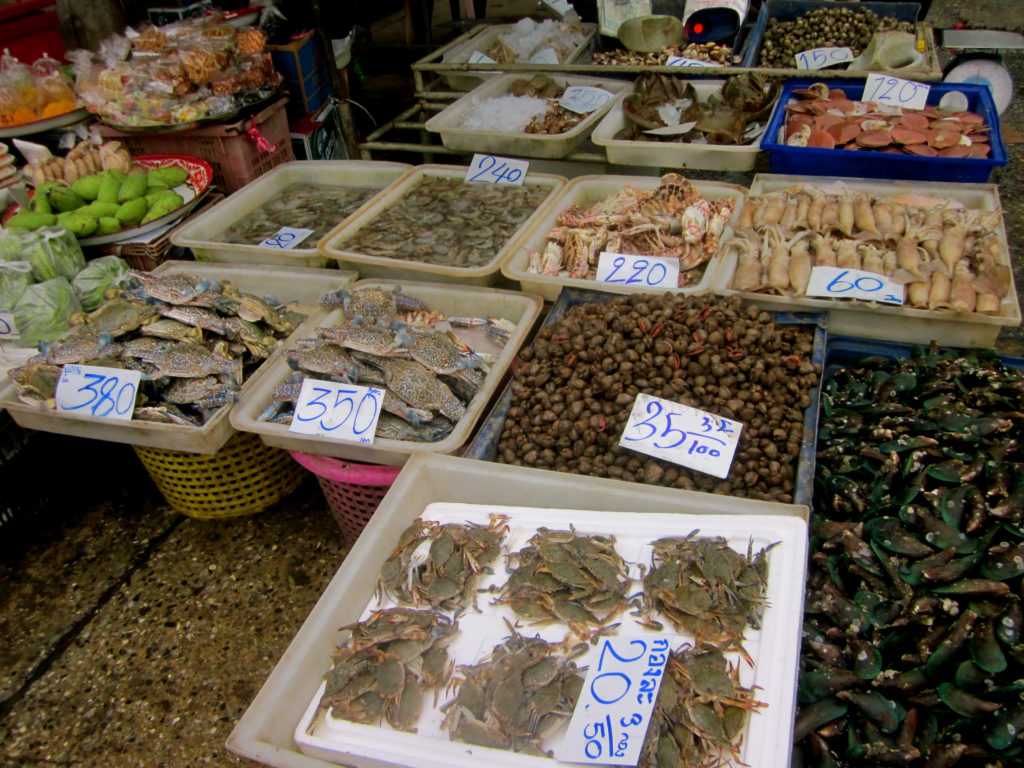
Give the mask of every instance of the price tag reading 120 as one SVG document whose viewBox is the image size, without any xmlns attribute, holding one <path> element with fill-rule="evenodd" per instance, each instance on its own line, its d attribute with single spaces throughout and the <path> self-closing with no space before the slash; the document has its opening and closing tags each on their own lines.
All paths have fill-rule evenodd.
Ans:
<svg viewBox="0 0 1024 768">
<path fill-rule="evenodd" d="M 620 446 L 721 478 L 727 477 L 743 426 L 741 422 L 720 417 L 714 414 L 642 393 L 636 398 L 626 426 L 619 441 Z"/>
<path fill-rule="evenodd" d="M 862 95 L 862 100 L 894 104 L 905 108 L 920 109 L 925 106 L 930 89 L 929 85 L 902 79 L 883 74 L 871 73 L 867 77 Z"/>
<path fill-rule="evenodd" d="M 498 157 L 478 153 L 474 155 L 473 159 L 464 179 L 467 182 L 481 182 L 499 184 L 523 185 L 529 166 L 529 161 Z"/>
<path fill-rule="evenodd" d="M 570 86 L 565 91 L 563 95 L 559 100 L 559 104 L 564 108 L 580 114 L 587 114 L 605 105 L 612 98 L 613 94 L 605 89 L 587 86 Z"/>
<path fill-rule="evenodd" d="M 141 373 L 137 371 L 82 365 L 65 365 L 57 385 L 55 398 L 57 410 L 111 419 L 131 420 Z"/>
<path fill-rule="evenodd" d="M 314 230 L 300 228 L 282 227 L 272 236 L 259 243 L 259 247 L 279 249 L 293 249 L 313 234 Z"/>
<path fill-rule="evenodd" d="M 634 285 L 645 287 L 661 287 L 674 288 L 678 287 L 679 264 L 677 258 L 630 255 L 602 251 L 599 258 L 596 277 L 597 281 L 611 284 Z"/>
<path fill-rule="evenodd" d="M 564 739 L 556 752 L 556 760 L 563 762 L 635 766 L 638 762 L 669 653 L 669 641 L 665 639 L 616 637 L 602 639 L 596 663 L 592 663 Z"/>
<path fill-rule="evenodd" d="M 852 62 L 855 58 L 852 50 L 848 47 L 822 47 L 800 52 L 795 55 L 797 69 L 815 70 L 841 63 Z"/>
<path fill-rule="evenodd" d="M 807 296 L 821 296 L 833 298 L 852 298 L 900 305 L 904 304 L 904 287 L 884 275 L 861 270 L 845 269 L 834 267 L 812 267 L 806 292 Z"/>
<path fill-rule="evenodd" d="M 344 383 L 305 379 L 295 406 L 295 412 L 289 428 L 291 432 L 329 437 L 340 440 L 372 445 L 384 395 L 383 391 L 375 388 Z"/>
</svg>

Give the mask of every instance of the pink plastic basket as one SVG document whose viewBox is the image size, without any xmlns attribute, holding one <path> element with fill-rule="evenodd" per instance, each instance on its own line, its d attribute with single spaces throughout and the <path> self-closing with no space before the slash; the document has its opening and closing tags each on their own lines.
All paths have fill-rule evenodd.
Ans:
<svg viewBox="0 0 1024 768">
<path fill-rule="evenodd" d="M 290 450 L 291 455 L 297 462 L 315 475 L 319 483 L 346 544 L 350 546 L 355 542 L 400 471 L 401 467 L 350 462 L 329 457 Z"/>
</svg>

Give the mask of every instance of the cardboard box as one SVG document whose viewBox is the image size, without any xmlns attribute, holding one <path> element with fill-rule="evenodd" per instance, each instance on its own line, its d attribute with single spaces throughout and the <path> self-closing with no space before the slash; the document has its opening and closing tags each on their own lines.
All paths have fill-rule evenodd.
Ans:
<svg viewBox="0 0 1024 768">
<path fill-rule="evenodd" d="M 301 38 L 288 44 L 274 45 L 269 44 L 265 47 L 271 52 L 275 68 L 284 78 L 284 83 L 291 97 L 287 109 L 290 117 L 299 118 L 313 115 L 332 97 L 332 88 L 326 60 L 314 34 L 311 32 Z"/>
<path fill-rule="evenodd" d="M 340 116 L 337 107 L 338 103 L 333 97 L 317 115 L 290 121 L 289 126 L 293 152 L 297 160 L 331 160 L 348 158 L 345 142 L 343 141 Z"/>
</svg>

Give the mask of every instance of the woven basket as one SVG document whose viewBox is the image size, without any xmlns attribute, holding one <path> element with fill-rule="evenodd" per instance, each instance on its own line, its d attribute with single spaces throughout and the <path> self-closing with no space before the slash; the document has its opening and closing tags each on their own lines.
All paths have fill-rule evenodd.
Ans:
<svg viewBox="0 0 1024 768">
<path fill-rule="evenodd" d="M 257 435 L 250 433 L 237 433 L 214 455 L 205 455 L 136 446 L 134 450 L 169 505 L 179 513 L 199 519 L 218 519 L 260 513 L 298 488 L 305 476 L 303 469 L 289 458 L 287 451 L 265 445 Z"/>
<path fill-rule="evenodd" d="M 315 475 L 320 485 L 346 545 L 351 546 L 359 536 L 400 471 L 401 467 L 341 461 L 330 457 L 291 451 L 291 455 L 296 461 Z"/>
</svg>

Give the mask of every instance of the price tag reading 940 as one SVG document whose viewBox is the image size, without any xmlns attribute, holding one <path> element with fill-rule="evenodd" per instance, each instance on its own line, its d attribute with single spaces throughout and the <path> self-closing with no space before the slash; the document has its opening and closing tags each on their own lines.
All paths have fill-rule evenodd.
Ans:
<svg viewBox="0 0 1024 768">
<path fill-rule="evenodd" d="M 556 751 L 556 760 L 563 762 L 635 766 L 638 762 L 669 653 L 669 641 L 665 639 L 615 637 L 601 639 L 596 663 L 592 663 L 563 741 Z"/>
<path fill-rule="evenodd" d="M 0 310 L 0 341 L 18 339 L 18 334 L 14 320 L 13 315 L 10 311 Z"/>
<path fill-rule="evenodd" d="M 806 292 L 807 296 L 820 296 L 834 298 L 848 298 L 902 305 L 904 302 L 905 288 L 884 275 L 872 272 L 834 267 L 812 267 Z"/>
<path fill-rule="evenodd" d="M 642 393 L 636 398 L 626 426 L 619 441 L 620 446 L 721 478 L 728 476 L 743 424 L 711 413 Z"/>
<path fill-rule="evenodd" d="M 587 86 L 569 86 L 558 102 L 563 108 L 581 114 L 587 114 L 596 110 L 608 103 L 614 95 L 605 89 Z"/>
<path fill-rule="evenodd" d="M 65 365 L 57 385 L 55 398 L 57 411 L 77 413 L 103 418 L 131 420 L 141 375 L 138 371 L 83 365 Z"/>
<path fill-rule="evenodd" d="M 259 243 L 260 247 L 279 249 L 293 249 L 313 234 L 314 230 L 300 228 L 282 227 L 272 236 Z"/>
<path fill-rule="evenodd" d="M 304 379 L 289 431 L 297 433 L 330 437 L 339 440 L 372 445 L 384 395 L 382 390 L 365 386 L 311 379 Z"/>
<path fill-rule="evenodd" d="M 474 155 L 472 162 L 466 174 L 464 181 L 469 182 L 481 182 L 499 184 L 523 185 L 529 166 L 529 161 L 498 157 L 478 153 Z"/>
<path fill-rule="evenodd" d="M 825 47 L 812 49 L 798 53 L 795 57 L 797 69 L 815 70 L 841 63 L 852 62 L 855 58 L 852 50 L 848 47 Z"/>
<path fill-rule="evenodd" d="M 720 66 L 710 62 L 683 57 L 671 56 L 671 55 L 667 57 L 666 64 L 667 66 L 676 67 L 711 67 Z"/>
<path fill-rule="evenodd" d="M 870 73 L 867 77 L 862 95 L 862 101 L 869 101 L 892 104 L 911 109 L 920 109 L 925 106 L 930 89 L 929 85 L 877 73 Z"/>
<path fill-rule="evenodd" d="M 633 285 L 644 287 L 661 287 L 674 289 L 678 287 L 679 263 L 677 258 L 629 255 L 610 252 L 602 252 L 599 257 L 596 281 L 612 284 Z"/>
</svg>

